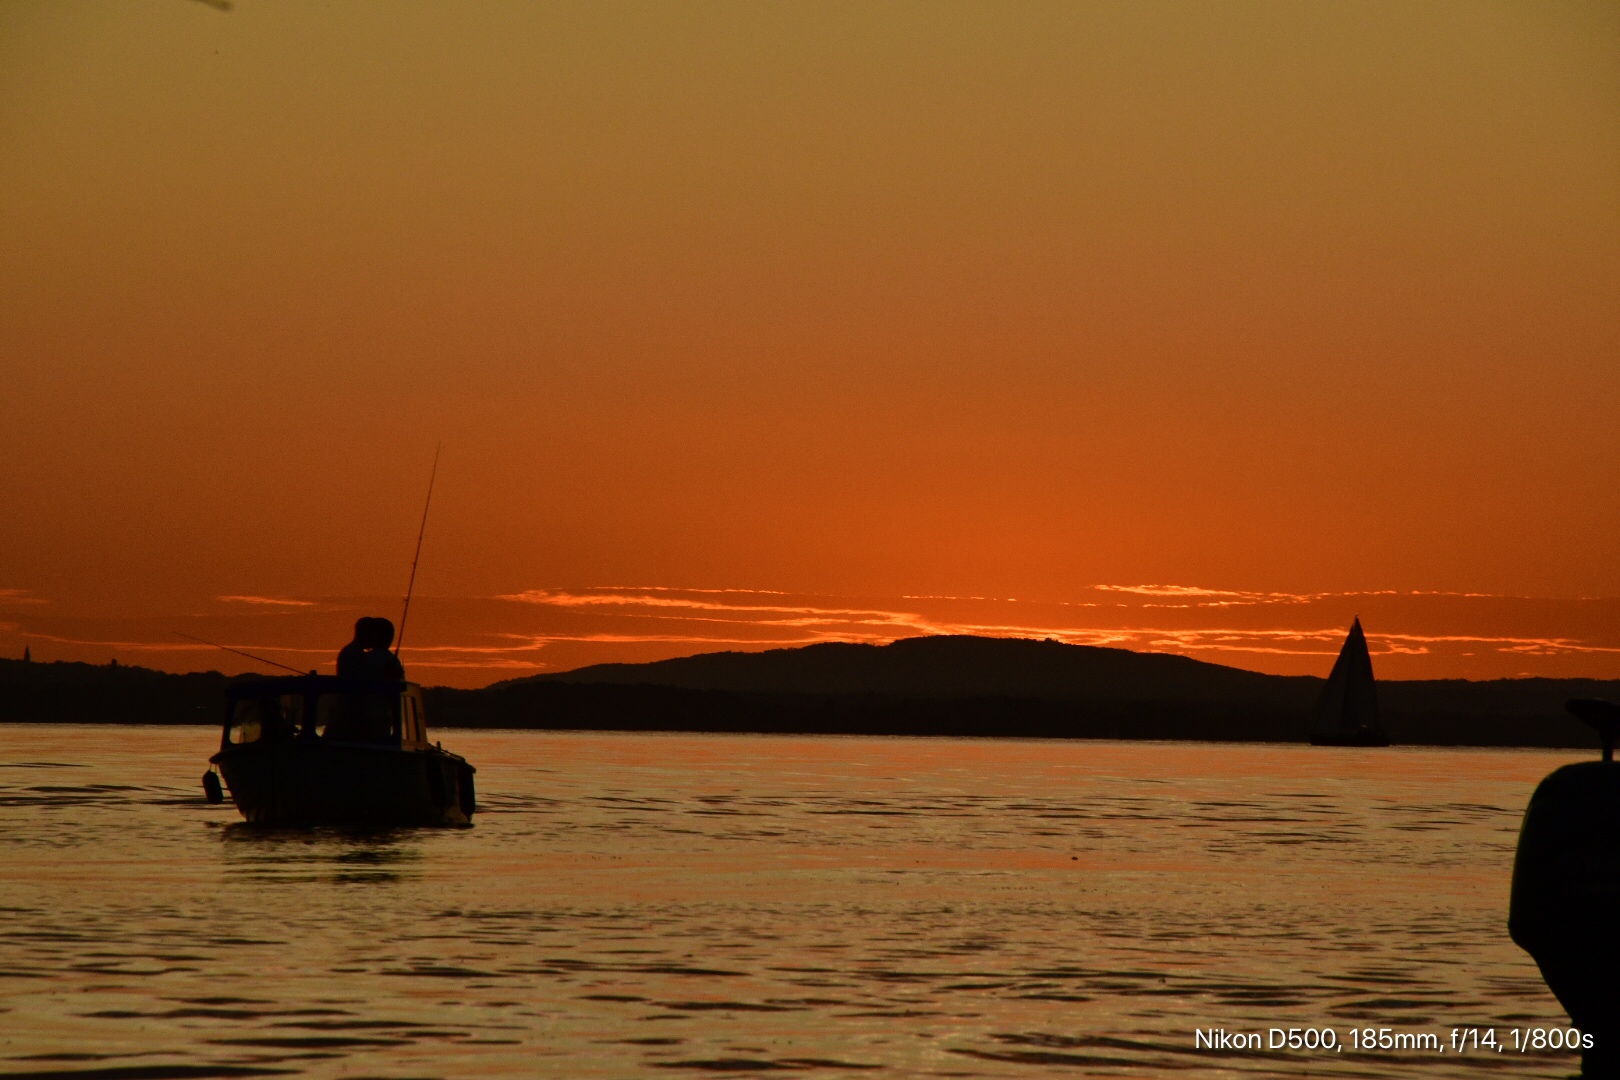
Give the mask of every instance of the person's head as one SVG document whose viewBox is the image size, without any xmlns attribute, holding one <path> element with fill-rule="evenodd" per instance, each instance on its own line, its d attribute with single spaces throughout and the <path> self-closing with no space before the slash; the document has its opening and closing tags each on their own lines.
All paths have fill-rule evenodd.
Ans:
<svg viewBox="0 0 1620 1080">
<path fill-rule="evenodd" d="M 375 617 L 370 620 L 371 626 L 370 631 L 371 635 L 366 647 L 385 650 L 392 644 L 395 634 L 395 628 L 391 621 L 385 618 Z"/>
<path fill-rule="evenodd" d="M 385 633 L 391 642 L 393 632 L 392 627 L 385 619 L 367 616 L 359 618 L 355 625 L 355 643 L 366 649 L 377 648 Z M 386 631 L 378 624 L 386 624 Z"/>
</svg>

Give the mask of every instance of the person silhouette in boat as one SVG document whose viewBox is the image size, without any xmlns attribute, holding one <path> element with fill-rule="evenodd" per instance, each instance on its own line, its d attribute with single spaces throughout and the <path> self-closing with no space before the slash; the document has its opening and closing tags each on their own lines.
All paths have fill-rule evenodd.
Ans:
<svg viewBox="0 0 1620 1080">
<path fill-rule="evenodd" d="M 403 680 L 405 675 L 402 664 L 395 654 L 390 651 L 395 635 L 395 628 L 391 620 L 384 618 L 372 618 L 372 638 L 362 657 L 364 677 L 374 679 Z"/>
<path fill-rule="evenodd" d="M 353 639 L 340 650 L 336 664 L 336 672 L 339 677 L 359 677 L 367 644 L 373 634 L 371 627 L 372 617 L 361 617 L 355 622 Z"/>
<path fill-rule="evenodd" d="M 325 738 L 347 742 L 386 742 L 398 732 L 397 697 L 369 692 L 344 693 L 336 699 L 325 728 Z M 389 650 L 394 637 L 394 625 L 385 618 L 363 617 L 356 621 L 354 639 L 339 652 L 336 673 L 341 677 L 362 680 L 403 681 L 404 675 L 402 664 Z"/>
<path fill-rule="evenodd" d="M 393 623 L 386 618 L 363 617 L 356 621 L 353 640 L 340 651 L 337 661 L 337 674 L 342 677 L 389 680 L 404 680 L 403 664 L 389 650 L 395 634 Z"/>
</svg>

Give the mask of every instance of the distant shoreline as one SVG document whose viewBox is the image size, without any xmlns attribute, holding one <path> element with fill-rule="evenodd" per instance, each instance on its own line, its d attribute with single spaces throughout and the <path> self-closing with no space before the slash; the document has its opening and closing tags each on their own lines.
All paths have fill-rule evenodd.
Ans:
<svg viewBox="0 0 1620 1080">
<path fill-rule="evenodd" d="M 1373 751 L 1390 750 L 1447 750 L 1567 752 L 1583 752 L 1587 747 L 1506 744 L 1394 743 L 1385 747 L 1313 747 L 1309 742 L 1296 739 L 1283 740 L 1198 738 L 1092 737 L 1045 738 L 1013 735 L 897 734 L 873 733 L 832 733 L 781 731 L 718 731 L 712 730 L 543 727 L 504 727 L 462 725 L 433 729 L 454 733 L 528 733 L 538 735 L 599 735 L 757 737 L 767 739 L 862 739 L 991 741 L 995 742 L 1152 743 L 1165 746 L 1243 746 L 1300 748 L 1330 754 L 1341 749 Z M 18 729 L 56 727 L 141 730 L 183 728 L 216 730 L 217 726 L 194 723 L 123 723 L 95 720 L 71 721 L 0 721 L 0 730 L 10 726 Z M 433 734 L 433 742 L 455 738 L 451 734 Z"/>
<path fill-rule="evenodd" d="M 1238 679 L 1234 689 L 1186 682 L 1169 693 L 1146 684 L 1131 697 L 1117 686 L 1089 696 L 1077 691 L 1038 693 L 746 690 L 633 683 L 640 671 L 613 671 L 614 681 L 586 681 L 595 671 L 511 682 L 477 690 L 426 688 L 429 729 L 449 729 L 994 738 L 1146 740 L 1299 744 L 1307 738 L 1307 716 L 1321 679 L 1267 676 L 1188 661 L 1195 676 L 1210 668 Z M 1385 726 L 1396 745 L 1597 749 L 1596 734 L 1563 711 L 1564 700 L 1579 696 L 1620 698 L 1620 680 L 1513 679 L 1478 683 L 1461 680 L 1379 682 Z M 0 660 L 0 724 L 101 724 L 216 727 L 222 723 L 225 687 L 233 681 L 258 678 L 210 672 L 175 674 L 119 665 Z M 1152 659 L 1163 654 L 1126 654 L 1125 664 Z"/>
</svg>

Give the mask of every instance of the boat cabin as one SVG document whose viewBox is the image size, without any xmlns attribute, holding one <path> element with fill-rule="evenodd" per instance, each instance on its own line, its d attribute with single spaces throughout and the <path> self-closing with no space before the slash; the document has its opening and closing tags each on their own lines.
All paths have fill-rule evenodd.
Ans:
<svg viewBox="0 0 1620 1080">
<path fill-rule="evenodd" d="M 405 750 L 425 750 L 429 748 L 420 686 L 404 681 L 360 679 L 313 675 L 244 680 L 227 688 L 227 713 L 220 750 L 247 744 L 319 739 L 329 743 L 355 744 Z"/>
</svg>

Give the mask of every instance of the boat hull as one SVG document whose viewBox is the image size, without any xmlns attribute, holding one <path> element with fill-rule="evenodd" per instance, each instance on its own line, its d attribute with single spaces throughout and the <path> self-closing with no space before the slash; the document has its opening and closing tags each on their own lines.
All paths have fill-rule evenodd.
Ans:
<svg viewBox="0 0 1620 1080">
<path fill-rule="evenodd" d="M 461 757 L 433 748 L 417 749 L 296 739 L 270 743 L 260 742 L 226 748 L 212 757 L 237 807 L 247 822 L 264 825 L 468 825 L 476 808 L 472 767 Z"/>
</svg>

